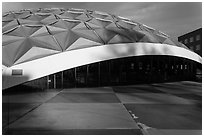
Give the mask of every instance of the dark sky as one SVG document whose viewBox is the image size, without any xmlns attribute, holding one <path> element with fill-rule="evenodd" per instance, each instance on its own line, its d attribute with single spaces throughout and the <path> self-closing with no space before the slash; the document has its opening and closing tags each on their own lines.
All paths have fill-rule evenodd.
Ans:
<svg viewBox="0 0 204 137">
<path fill-rule="evenodd" d="M 3 12 L 14 10 L 18 10 L 28 8 L 46 8 L 53 7 L 74 8 L 78 8 L 94 10 L 102 11 L 129 18 L 154 28 L 162 31 L 175 38 L 181 35 L 194 30 L 202 27 L 202 3 L 200 2 L 163 2 L 165 3 L 157 2 L 101 2 L 46 2 L 40 2 L 36 3 L 30 2 L 18 2 L 13 3 L 9 2 L 2 2 L 2 8 Z"/>
</svg>

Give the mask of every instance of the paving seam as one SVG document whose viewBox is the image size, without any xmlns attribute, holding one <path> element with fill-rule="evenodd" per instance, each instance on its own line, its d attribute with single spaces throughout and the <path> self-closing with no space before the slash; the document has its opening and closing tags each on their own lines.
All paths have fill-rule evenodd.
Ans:
<svg viewBox="0 0 204 137">
<path fill-rule="evenodd" d="M 18 120 L 25 116 L 29 113 L 41 106 L 41 105 L 45 103 L 56 96 L 61 93 L 63 89 L 58 92 L 60 93 L 58 93 L 53 97 L 44 102 L 41 103 L 35 107 L 31 109 L 27 112 L 17 118 L 16 120 L 9 122 L 7 126 L 6 125 L 4 129 L 7 128 L 8 128 L 9 131 L 9 126 L 14 123 Z"/>
<path fill-rule="evenodd" d="M 127 112 L 133 121 L 137 126 L 141 132 L 143 135 L 144 133 L 143 132 L 143 128 L 140 126 L 138 124 L 130 113 L 124 105 L 122 102 L 121 104 L 123 107 Z"/>
<path fill-rule="evenodd" d="M 142 129 L 143 130 L 136 122 L 133 117 L 124 105 L 124 104 L 117 95 L 117 93 L 113 90 L 115 89 L 112 89 L 116 96 L 120 102 L 121 106 L 125 109 L 133 121 L 137 126 L 140 130 L 143 135 Z"/>
<path fill-rule="evenodd" d="M 48 102 L 50 100 L 54 98 L 61 93 L 62 93 L 63 89 L 62 89 L 58 92 L 60 93 L 58 93 L 54 96 L 49 99 L 41 104 L 41 105 Z"/>
</svg>

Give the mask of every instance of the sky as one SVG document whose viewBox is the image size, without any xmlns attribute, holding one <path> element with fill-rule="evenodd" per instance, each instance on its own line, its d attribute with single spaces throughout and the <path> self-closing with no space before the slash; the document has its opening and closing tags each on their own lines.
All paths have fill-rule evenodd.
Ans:
<svg viewBox="0 0 204 137">
<path fill-rule="evenodd" d="M 120 16 L 124 17 L 129 18 L 137 22 L 142 23 L 156 29 L 161 31 L 169 35 L 174 38 L 192 31 L 202 27 L 202 2 L 35 2 L 37 3 L 31 2 L 2 2 L 2 9 L 3 13 L 9 11 L 24 9 L 31 8 L 49 8 L 53 7 L 66 8 L 74 8 L 87 9 L 101 11 L 114 14 Z"/>
</svg>

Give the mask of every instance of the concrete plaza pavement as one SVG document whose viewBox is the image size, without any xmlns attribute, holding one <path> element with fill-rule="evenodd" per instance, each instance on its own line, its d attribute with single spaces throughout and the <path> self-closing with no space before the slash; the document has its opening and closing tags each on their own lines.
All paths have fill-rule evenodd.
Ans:
<svg viewBox="0 0 204 137">
<path fill-rule="evenodd" d="M 47 90 L 43 92 L 25 92 L 17 94 L 7 94 L 3 95 L 3 119 L 2 121 L 4 134 L 201 134 L 202 130 L 202 84 L 194 82 L 185 81 L 183 82 L 164 83 L 156 84 L 145 84 L 126 86 L 91 88 L 82 88 L 55 90 Z"/>
</svg>

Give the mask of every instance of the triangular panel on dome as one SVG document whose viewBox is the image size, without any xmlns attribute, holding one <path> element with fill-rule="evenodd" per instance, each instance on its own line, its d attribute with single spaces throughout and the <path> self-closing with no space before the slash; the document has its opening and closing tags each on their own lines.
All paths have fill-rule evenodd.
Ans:
<svg viewBox="0 0 204 137">
<path fill-rule="evenodd" d="M 39 16 L 43 16 L 45 18 L 51 15 L 53 13 L 46 13 L 36 12 L 35 10 L 35 14 Z"/>
<path fill-rule="evenodd" d="M 47 26 L 47 27 L 51 33 L 53 35 L 57 33 L 64 32 L 62 31 L 67 31 L 67 29 L 63 29 L 58 27 L 51 26 Z"/>
<path fill-rule="evenodd" d="M 11 21 L 2 21 L 2 27 L 3 27 Z"/>
<path fill-rule="evenodd" d="M 31 14 L 30 13 L 29 11 L 25 11 L 20 15 L 19 14 L 18 18 L 21 19 L 26 17 Z"/>
<path fill-rule="evenodd" d="M 30 24 L 28 25 L 33 24 L 38 24 L 39 22 L 38 21 L 34 21 L 25 19 L 18 19 L 20 23 L 20 24 L 24 25 L 22 24 Z"/>
<path fill-rule="evenodd" d="M 2 14 L 2 17 L 5 17 L 9 15 L 9 12 L 6 12 Z"/>
<path fill-rule="evenodd" d="M 88 29 L 85 24 L 86 23 L 82 22 L 72 28 L 73 31 L 78 30 L 87 30 Z"/>
<path fill-rule="evenodd" d="M 65 50 L 74 42 L 80 37 L 74 33 L 70 30 L 67 31 L 55 34 L 54 36 L 62 48 L 64 52 L 64 50 Z"/>
<path fill-rule="evenodd" d="M 64 16 L 69 18 L 73 18 L 71 17 L 70 17 L 69 13 L 67 12 L 69 11 L 66 11 L 62 13 L 61 16 Z"/>
<path fill-rule="evenodd" d="M 139 36 L 141 35 L 135 35 L 138 34 L 134 32 L 136 31 L 131 30 L 127 31 L 126 29 L 119 28 L 115 25 L 114 24 L 116 23 L 112 23 L 106 27 L 106 29 L 112 31 L 117 34 L 119 34 L 123 36 L 127 37 L 133 41 L 137 41 L 138 37 Z"/>
<path fill-rule="evenodd" d="M 72 30 L 73 32 L 81 37 L 83 37 L 90 40 L 101 43 L 103 43 L 100 39 L 95 33 L 94 31 L 87 28 L 84 24 L 85 23 L 80 23 L 79 25 L 75 26 Z"/>
<path fill-rule="evenodd" d="M 92 14 L 94 17 L 101 18 L 103 19 L 108 17 L 109 15 L 106 13 L 98 11 L 94 11 Z"/>
<path fill-rule="evenodd" d="M 100 25 L 104 27 L 105 27 L 110 24 L 113 23 L 113 22 L 109 20 L 96 18 Z"/>
<path fill-rule="evenodd" d="M 59 19 L 59 20 L 48 25 L 52 26 L 64 29 L 67 29 L 67 27 L 63 20 L 61 19 Z"/>
<path fill-rule="evenodd" d="M 102 29 L 95 29 L 95 32 L 101 37 L 99 38 L 103 38 L 101 39 L 106 43 L 116 35 L 116 33 L 115 33 L 112 31 L 111 31 L 104 29 L 100 28 Z"/>
<path fill-rule="evenodd" d="M 130 19 L 120 16 L 116 16 L 120 19 L 118 20 L 128 21 L 132 21 Z"/>
<path fill-rule="evenodd" d="M 30 17 L 31 15 L 31 13 L 29 13 L 29 14 L 21 18 L 22 19 L 26 19 Z"/>
<path fill-rule="evenodd" d="M 140 33 L 143 31 L 137 31 L 131 30 L 129 31 L 130 35 L 129 33 L 130 37 L 131 37 L 135 40 L 133 41 L 137 41 L 137 42 L 141 40 L 145 35 L 144 33 Z"/>
<path fill-rule="evenodd" d="M 12 66 L 14 62 L 15 58 L 15 56 L 17 53 L 19 49 L 19 48 L 23 42 L 23 40 L 21 40 L 8 44 L 7 45 L 2 47 L 2 63 L 7 66 Z"/>
<path fill-rule="evenodd" d="M 111 39 L 107 42 L 110 44 L 114 44 L 125 43 L 131 43 L 132 41 L 124 36 L 122 36 L 118 34 L 116 35 Z"/>
<path fill-rule="evenodd" d="M 49 24 L 49 23 L 59 20 L 55 18 L 57 17 L 53 15 L 55 14 L 51 14 L 51 15 L 47 17 L 40 21 L 45 24 Z"/>
<path fill-rule="evenodd" d="M 159 31 L 158 31 L 159 34 L 165 37 L 169 37 L 167 38 L 171 37 L 163 32 Z"/>
<path fill-rule="evenodd" d="M 111 21 L 103 19 L 98 18 L 94 18 L 88 22 L 91 22 L 89 23 L 95 24 L 102 27 L 106 27 L 108 25 L 112 23 Z"/>
<path fill-rule="evenodd" d="M 49 35 L 44 35 L 46 36 L 32 37 L 32 40 L 37 47 L 48 48 L 46 49 L 51 49 L 59 51 L 61 51 L 61 48 L 54 39 L 53 36 Z"/>
<path fill-rule="evenodd" d="M 48 16 L 40 16 L 37 14 L 30 14 L 32 15 L 26 18 L 27 20 L 40 21 L 46 18 Z"/>
<path fill-rule="evenodd" d="M 37 21 L 41 21 L 40 20 L 37 15 L 33 14 L 31 14 L 27 17 L 25 18 L 28 20 Z"/>
<path fill-rule="evenodd" d="M 32 48 L 32 44 L 30 40 L 29 39 L 25 39 L 21 45 L 20 45 L 16 54 L 15 53 L 15 57 L 14 62 L 20 58 L 22 56 L 31 48 Z"/>
<path fill-rule="evenodd" d="M 61 15 L 68 17 L 72 19 L 74 19 L 78 16 L 82 14 L 82 13 L 75 12 L 71 11 L 66 11 L 62 14 Z"/>
<path fill-rule="evenodd" d="M 57 8 L 53 9 L 52 7 L 53 12 L 52 10 L 53 15 L 54 14 L 61 14 L 63 12 L 59 9 Z"/>
<path fill-rule="evenodd" d="M 162 36 L 164 35 L 155 34 L 151 34 L 154 35 L 156 37 L 157 37 L 158 40 L 162 43 L 168 38 L 166 37 Z"/>
<path fill-rule="evenodd" d="M 9 31 L 8 33 L 5 34 L 8 35 L 12 36 L 25 37 L 26 35 L 26 34 L 22 26 L 17 26 L 19 27 L 15 27 L 17 28 L 12 30 L 13 31 Z"/>
<path fill-rule="evenodd" d="M 159 40 L 153 36 L 153 35 L 148 32 L 144 31 L 141 31 L 139 32 L 144 34 L 144 38 L 143 36 L 139 41 L 140 42 L 155 43 L 159 43 Z"/>
<path fill-rule="evenodd" d="M 22 27 L 24 30 L 25 34 L 27 37 L 31 35 L 37 31 L 41 28 L 43 27 L 39 25 L 23 25 Z"/>
<path fill-rule="evenodd" d="M 80 20 L 84 21 L 87 21 L 91 19 L 89 16 L 84 13 L 80 15 L 75 18 Z"/>
<path fill-rule="evenodd" d="M 96 46 L 101 45 L 101 43 L 95 42 L 81 37 L 75 41 L 67 50 L 81 49 L 84 48 Z"/>
<path fill-rule="evenodd" d="M 94 29 L 92 30 L 103 28 L 101 26 L 94 24 L 93 24 L 89 22 L 84 23 L 89 26 L 87 27 L 90 27 L 90 29 Z"/>
<path fill-rule="evenodd" d="M 81 23 L 81 21 L 78 21 L 78 20 L 70 20 L 70 19 L 64 19 L 63 21 L 64 21 L 65 24 L 67 28 L 70 29 L 74 28 L 77 29 L 77 28 L 81 28 L 82 27 L 82 28 L 85 28 L 86 26 L 84 26 L 84 23 Z M 77 27 L 76 26 L 77 26 Z M 75 27 L 76 27 L 76 28 Z"/>
<path fill-rule="evenodd" d="M 69 17 L 65 16 L 64 17 L 61 13 L 61 15 L 55 15 L 60 19 L 71 19 Z"/>
<path fill-rule="evenodd" d="M 32 47 L 31 49 L 27 51 L 24 55 L 15 62 L 15 66 L 17 64 L 23 63 L 29 61 L 30 61 L 41 58 L 51 55 L 58 53 L 59 53 L 59 51 L 47 49 L 38 47 Z"/>
<path fill-rule="evenodd" d="M 12 21 L 3 26 L 2 31 L 3 32 L 7 31 L 19 25 L 16 19 Z"/>
<path fill-rule="evenodd" d="M 2 21 L 11 21 L 15 19 L 15 15 L 11 13 L 6 14 L 8 15 L 2 17 Z"/>
<path fill-rule="evenodd" d="M 25 37 L 12 36 L 6 35 L 2 35 L 2 46 L 4 46 L 11 43 L 21 40 L 25 39 L 23 38 Z"/>
<path fill-rule="evenodd" d="M 98 36 L 97 36 L 93 30 L 87 30 L 89 29 L 85 30 L 72 30 L 74 33 L 81 37 L 91 40 L 96 42 L 103 43 L 103 40 L 102 42 Z"/>
<path fill-rule="evenodd" d="M 37 37 L 42 36 L 49 35 L 49 33 L 46 28 L 47 27 L 43 26 L 41 28 L 36 31 L 36 32 L 31 35 L 31 37 Z"/>
<path fill-rule="evenodd" d="M 16 11 L 14 12 L 15 18 L 18 18 L 22 13 L 23 15 L 23 12 L 19 12 L 18 10 L 18 12 Z"/>
<path fill-rule="evenodd" d="M 113 22 L 111 23 L 105 27 L 106 29 L 116 31 L 114 30 L 118 30 L 121 29 L 117 27 L 119 26 L 115 26 L 117 25 Z"/>
<path fill-rule="evenodd" d="M 107 29 L 112 31 L 123 30 L 124 30 L 121 26 L 116 23 L 112 21 L 110 24 L 105 27 Z"/>
<path fill-rule="evenodd" d="M 119 20 L 121 21 L 117 22 L 118 24 L 124 28 L 128 29 L 132 29 L 137 26 L 136 25 L 136 24 L 129 21 Z"/>
<path fill-rule="evenodd" d="M 133 28 L 132 29 L 136 31 L 143 31 L 142 26 L 141 28 L 141 24 L 137 23 L 135 27 Z"/>
<path fill-rule="evenodd" d="M 163 44 L 176 45 L 173 41 L 168 38 L 163 42 Z"/>
<path fill-rule="evenodd" d="M 39 8 L 38 12 L 43 13 L 49 13 L 53 11 L 49 8 Z"/>
<path fill-rule="evenodd" d="M 81 11 L 73 11 L 69 10 L 68 12 L 72 18 L 73 16 L 74 20 L 75 18 L 83 14 L 83 12 Z"/>
<path fill-rule="evenodd" d="M 99 11 L 94 11 L 94 13 L 99 15 L 108 16 L 109 14 L 105 12 Z"/>
<path fill-rule="evenodd" d="M 151 33 L 154 33 L 155 29 L 146 25 L 142 24 L 144 25 L 142 25 L 145 30 Z"/>
<path fill-rule="evenodd" d="M 112 20 L 114 20 L 112 16 L 110 15 L 108 15 L 108 16 L 103 19 L 114 21 Z"/>
</svg>

